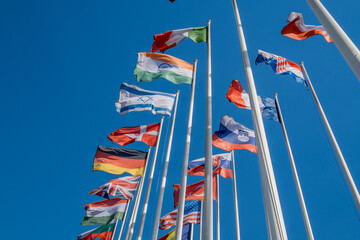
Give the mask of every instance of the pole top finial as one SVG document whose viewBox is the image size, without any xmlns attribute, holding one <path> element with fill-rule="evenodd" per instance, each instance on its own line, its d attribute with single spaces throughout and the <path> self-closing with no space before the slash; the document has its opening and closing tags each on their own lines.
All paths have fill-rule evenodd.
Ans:
<svg viewBox="0 0 360 240">
<path fill-rule="evenodd" d="M 277 97 L 278 93 L 274 93 L 274 96 Z"/>
<path fill-rule="evenodd" d="M 300 61 L 300 65 L 304 65 L 304 62 L 302 61 Z"/>
<path fill-rule="evenodd" d="M 198 62 L 198 59 L 195 59 L 194 62 Z"/>
<path fill-rule="evenodd" d="M 211 24 L 211 20 L 207 20 L 208 25 L 210 22 Z"/>
<path fill-rule="evenodd" d="M 161 119 L 164 119 L 164 116 L 161 116 Z"/>
<path fill-rule="evenodd" d="M 177 90 L 176 93 L 180 93 L 180 90 Z"/>
</svg>

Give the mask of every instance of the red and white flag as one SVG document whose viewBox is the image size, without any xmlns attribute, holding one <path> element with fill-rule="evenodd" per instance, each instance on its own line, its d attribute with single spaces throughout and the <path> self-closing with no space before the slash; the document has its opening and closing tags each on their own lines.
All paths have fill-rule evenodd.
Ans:
<svg viewBox="0 0 360 240">
<path fill-rule="evenodd" d="M 132 143 L 136 141 L 141 141 L 151 146 L 155 146 L 156 144 L 158 133 L 159 133 L 160 123 L 156 123 L 156 124 L 145 125 L 132 127 L 127 127 L 121 128 L 111 133 L 108 137 L 112 142 L 115 142 L 122 146 Z"/>
</svg>

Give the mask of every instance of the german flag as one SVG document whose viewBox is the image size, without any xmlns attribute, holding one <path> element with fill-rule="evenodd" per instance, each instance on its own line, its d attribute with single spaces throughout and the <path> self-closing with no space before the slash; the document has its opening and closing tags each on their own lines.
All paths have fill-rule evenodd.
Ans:
<svg viewBox="0 0 360 240">
<path fill-rule="evenodd" d="M 147 156 L 147 152 L 137 150 L 116 148 L 100 146 L 99 145 L 94 159 L 93 166 L 93 171 L 97 171 L 99 170 L 114 174 L 121 174 L 125 172 L 129 173 L 135 176 L 143 175 L 145 165 Z"/>
</svg>

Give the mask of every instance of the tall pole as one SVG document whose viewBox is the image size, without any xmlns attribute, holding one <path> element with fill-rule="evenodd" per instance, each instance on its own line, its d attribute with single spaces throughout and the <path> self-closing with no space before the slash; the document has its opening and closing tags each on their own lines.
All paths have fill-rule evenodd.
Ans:
<svg viewBox="0 0 360 240">
<path fill-rule="evenodd" d="M 153 226 L 153 228 L 151 240 L 155 240 L 157 239 L 158 231 L 159 224 L 162 206 L 165 188 L 167 175 L 168 168 L 170 157 L 172 142 L 175 123 L 177 108 L 179 95 L 180 91 L 178 90 L 176 93 L 176 97 L 174 109 L 172 119 L 172 123 L 168 142 L 168 146 L 166 155 L 166 159 L 165 159 L 163 172 L 162 179 L 159 192 L 157 207 L 154 221 Z"/>
<path fill-rule="evenodd" d="M 188 123 L 186 136 L 186 140 L 184 154 L 182 174 L 180 187 L 179 200 L 177 219 L 176 221 L 175 240 L 181 240 L 182 236 L 183 223 L 184 211 L 185 199 L 187 180 L 187 176 L 189 156 L 191 137 L 192 124 L 193 116 L 194 96 L 195 92 L 196 78 L 197 60 L 195 60 L 194 63 L 194 67 L 191 93 L 189 110 L 188 119 Z"/>
<path fill-rule="evenodd" d="M 162 131 L 164 117 L 162 115 L 159 128 L 159 132 L 157 138 L 156 146 L 155 150 L 152 164 L 149 177 L 146 195 L 145 198 L 143 208 L 142 215 L 139 228 L 138 237 L 137 235 L 137 240 L 141 240 L 142 235 L 145 222 L 148 205 L 151 189 L 154 173 L 157 157 L 160 140 Z"/>
<path fill-rule="evenodd" d="M 204 240 L 213 240 L 213 206 L 212 169 L 213 169 L 212 164 L 212 100 L 211 69 L 211 40 L 210 27 L 211 19 L 206 22 L 208 23 L 207 50 L 208 55 L 207 58 L 207 90 L 206 113 L 206 122 L 205 145 L 205 175 L 204 198 L 204 209 L 203 228 L 203 232 Z"/>
<path fill-rule="evenodd" d="M 121 238 L 125 223 L 129 207 L 130 203 L 131 200 L 129 200 L 126 207 L 125 214 L 123 218 L 121 226 L 120 231 L 118 238 L 118 240 L 122 239 Z"/>
<path fill-rule="evenodd" d="M 301 188 L 300 182 L 298 176 L 295 163 L 289 141 L 287 133 L 283 119 L 281 110 L 280 105 L 278 99 L 277 93 L 274 94 L 275 100 L 275 102 L 279 118 L 286 144 L 288 152 L 290 162 L 294 179 L 298 196 L 300 204 L 304 222 L 307 234 L 308 239 L 310 240 L 314 240 L 314 238 L 312 230 L 307 211 Z"/>
<path fill-rule="evenodd" d="M 314 98 L 319 111 L 328 134 L 331 141 L 344 174 L 351 191 L 354 199 L 359 211 L 360 211 L 360 198 L 359 193 L 351 175 L 341 151 L 339 146 L 333 133 L 329 123 L 326 117 L 318 98 L 307 73 L 303 62 L 300 62 L 300 65 L 305 76 L 310 89 Z"/>
<path fill-rule="evenodd" d="M 193 240 L 193 230 L 194 224 L 190 224 L 190 229 L 191 227 L 190 232 L 191 230 L 190 235 L 190 240 Z"/>
<path fill-rule="evenodd" d="M 239 240 L 240 240 L 240 229 L 239 218 L 238 205 L 237 190 L 236 173 L 235 163 L 234 156 L 234 152 L 232 149 L 231 153 L 232 161 L 232 171 L 233 177 L 232 175 L 233 184 L 234 202 L 235 213 L 236 229 L 236 239 Z"/>
<path fill-rule="evenodd" d="M 216 196 L 217 194 L 217 199 L 216 204 L 217 202 L 217 240 L 220 240 L 220 202 L 219 185 L 219 174 L 217 174 L 216 177 L 217 184 L 216 188 L 217 186 L 217 191 Z"/>
<path fill-rule="evenodd" d="M 256 90 L 253 76 L 251 68 L 246 44 L 236 0 L 231 0 L 233 6 L 238 32 L 246 80 L 249 93 L 256 139 L 258 150 L 259 166 L 260 164 L 261 172 L 262 184 L 267 222 L 269 238 L 273 240 L 279 240 L 277 239 L 285 240 L 287 239 L 287 235 L 279 198 L 273 170 L 268 146 L 264 127 L 261 114 Z"/>
<path fill-rule="evenodd" d="M 338 49 L 354 73 L 360 82 L 360 53 L 358 49 L 355 45 L 342 29 L 339 25 L 319 0 L 306 0 L 309 5 L 330 36 Z"/>
<path fill-rule="evenodd" d="M 136 197 L 133 209 L 131 218 L 130 219 L 129 225 L 125 239 L 128 240 L 132 239 L 132 236 L 134 231 L 134 227 L 136 220 L 137 214 L 139 207 L 139 205 L 141 198 L 143 187 L 145 180 L 147 169 L 148 164 L 151 150 L 151 146 L 149 146 L 148 149 L 147 157 L 145 167 L 144 172 L 141 179 L 138 190 L 138 193 Z"/>
<path fill-rule="evenodd" d="M 202 240 L 202 236 L 203 224 L 203 201 L 201 201 L 201 208 L 200 217 L 199 232 L 199 240 Z"/>
<path fill-rule="evenodd" d="M 116 219 L 116 221 L 113 233 L 111 239 L 112 240 L 114 239 L 116 230 L 117 229 L 118 221 L 120 220 Z"/>
</svg>

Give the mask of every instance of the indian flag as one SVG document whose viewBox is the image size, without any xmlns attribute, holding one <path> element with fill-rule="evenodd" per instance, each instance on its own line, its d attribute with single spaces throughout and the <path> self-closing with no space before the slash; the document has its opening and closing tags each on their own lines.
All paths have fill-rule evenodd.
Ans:
<svg viewBox="0 0 360 240">
<path fill-rule="evenodd" d="M 207 27 L 194 27 L 196 28 L 191 28 L 181 29 L 170 31 L 160 34 L 154 35 L 154 42 L 151 49 L 151 52 L 162 51 L 160 52 L 165 52 L 166 50 L 176 46 L 183 40 L 186 38 L 191 38 L 194 42 L 198 43 L 203 42 L 207 42 Z"/>
<path fill-rule="evenodd" d="M 127 207 L 128 200 L 121 199 L 117 198 L 113 198 L 111 199 L 105 200 L 85 205 L 86 215 L 83 219 L 82 223 L 81 224 L 85 226 L 90 225 L 102 225 L 110 223 L 113 219 L 117 219 L 122 220 L 125 213 L 126 205 Z"/>
<path fill-rule="evenodd" d="M 83 233 L 77 236 L 77 239 L 80 240 L 92 240 L 98 238 L 98 239 L 107 240 L 111 240 L 115 227 L 115 220 L 114 220 L 109 223 L 110 224 L 103 225 L 97 228 Z"/>
<path fill-rule="evenodd" d="M 186 83 L 191 85 L 194 66 L 187 62 L 175 57 L 169 55 L 156 53 L 148 53 L 142 52 L 138 54 L 138 59 L 134 74 L 139 82 L 150 82 L 156 79 L 161 77 L 166 79 L 176 84 Z"/>
</svg>

